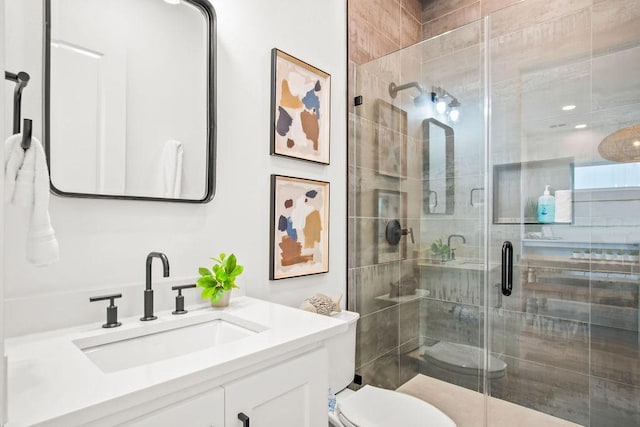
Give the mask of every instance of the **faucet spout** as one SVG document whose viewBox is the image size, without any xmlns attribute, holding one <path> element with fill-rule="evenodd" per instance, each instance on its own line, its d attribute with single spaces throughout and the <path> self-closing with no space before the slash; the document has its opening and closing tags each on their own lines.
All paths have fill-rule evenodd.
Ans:
<svg viewBox="0 0 640 427">
<path fill-rule="evenodd" d="M 163 277 L 169 277 L 170 269 L 167 256 L 163 253 L 156 252 L 152 252 L 148 254 L 146 261 L 146 272 L 144 298 L 144 316 L 139 320 L 148 321 L 158 319 L 154 314 L 154 300 L 152 286 L 152 264 L 153 258 L 158 258 L 162 261 L 163 267 Z"/>
<path fill-rule="evenodd" d="M 448 236 L 447 243 L 447 247 L 448 245 L 450 252 L 449 257 L 450 261 L 455 259 L 455 251 L 451 246 L 451 240 L 456 237 L 461 239 L 463 244 L 465 244 L 466 240 L 464 236 L 459 234 L 453 234 Z"/>
<path fill-rule="evenodd" d="M 170 273 L 170 269 L 169 262 L 167 256 L 163 253 L 156 252 L 152 252 L 148 254 L 146 261 L 146 275 L 145 290 L 152 290 L 152 264 L 153 258 L 158 258 L 162 261 L 163 267 L 163 277 L 169 277 Z"/>
</svg>

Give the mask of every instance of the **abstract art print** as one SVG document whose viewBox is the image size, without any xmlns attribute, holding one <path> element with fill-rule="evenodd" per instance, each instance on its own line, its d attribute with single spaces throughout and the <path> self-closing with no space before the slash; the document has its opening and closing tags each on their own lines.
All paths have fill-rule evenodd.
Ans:
<svg viewBox="0 0 640 427">
<path fill-rule="evenodd" d="M 407 176 L 407 112 L 382 100 L 378 100 L 377 107 L 377 135 L 378 157 L 378 173 L 397 178 L 403 178 Z"/>
<path fill-rule="evenodd" d="M 320 181 L 276 175 L 271 175 L 271 211 L 270 234 L 270 279 L 274 280 L 328 272 L 328 265 L 329 248 L 328 244 L 329 228 L 329 183 Z"/>
<path fill-rule="evenodd" d="M 290 55 L 274 48 L 272 52 L 271 113 L 271 154 L 286 156 L 325 164 L 329 164 L 330 134 L 330 102 L 331 82 L 330 75 Z"/>
</svg>

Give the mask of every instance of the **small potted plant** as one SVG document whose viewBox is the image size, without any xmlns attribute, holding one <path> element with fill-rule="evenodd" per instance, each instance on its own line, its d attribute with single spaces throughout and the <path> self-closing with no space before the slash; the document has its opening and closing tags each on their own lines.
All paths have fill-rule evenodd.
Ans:
<svg viewBox="0 0 640 427">
<path fill-rule="evenodd" d="M 201 295 L 203 299 L 210 299 L 213 307 L 228 307 L 231 290 L 238 287 L 235 283 L 236 278 L 242 273 L 244 269 L 241 265 L 237 264 L 237 257 L 233 254 L 228 255 L 221 253 L 218 258 L 213 257 L 211 258 L 215 263 L 211 269 L 204 267 L 199 267 L 199 273 L 201 277 L 197 280 L 197 286 L 203 288 Z"/>
<path fill-rule="evenodd" d="M 432 255 L 434 260 L 438 260 L 441 262 L 448 260 L 450 256 L 450 250 L 449 246 L 443 243 L 442 239 L 438 239 L 431 244 L 431 249 Z"/>
</svg>

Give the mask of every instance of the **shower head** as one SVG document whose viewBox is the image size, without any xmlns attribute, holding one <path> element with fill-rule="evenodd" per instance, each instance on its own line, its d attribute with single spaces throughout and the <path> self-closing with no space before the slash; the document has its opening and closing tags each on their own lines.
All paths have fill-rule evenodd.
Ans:
<svg viewBox="0 0 640 427">
<path fill-rule="evenodd" d="M 427 94 L 427 92 L 421 92 L 419 95 L 414 98 L 414 103 L 416 106 L 420 106 L 425 105 L 429 102 L 430 102 L 431 98 L 430 94 Z"/>
<path fill-rule="evenodd" d="M 429 97 L 426 92 L 423 86 L 416 82 L 411 82 L 401 85 L 397 85 L 392 82 L 389 86 L 389 93 L 392 98 L 396 98 L 397 94 L 401 91 L 412 87 L 416 88 L 419 92 L 418 96 L 415 97 L 414 100 L 415 105 L 420 105 L 424 104 L 428 101 Z"/>
</svg>

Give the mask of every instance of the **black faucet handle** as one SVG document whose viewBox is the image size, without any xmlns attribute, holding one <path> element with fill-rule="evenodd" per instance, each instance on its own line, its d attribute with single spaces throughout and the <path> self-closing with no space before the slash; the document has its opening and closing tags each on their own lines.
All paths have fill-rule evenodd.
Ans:
<svg viewBox="0 0 640 427">
<path fill-rule="evenodd" d="M 188 311 L 184 309 L 184 297 L 182 294 L 182 289 L 195 288 L 197 284 L 188 284 L 186 285 L 180 285 L 172 286 L 172 290 L 178 290 L 178 295 L 176 295 L 175 304 L 175 311 L 172 312 L 172 314 L 177 315 L 182 314 L 186 314 Z"/>
<path fill-rule="evenodd" d="M 112 294 L 100 296 L 90 297 L 90 302 L 93 302 L 105 300 L 109 299 L 110 300 L 110 304 L 113 305 L 114 303 L 114 299 L 123 297 L 121 293 L 117 294 Z"/>
<path fill-rule="evenodd" d="M 111 328 L 120 326 L 122 324 L 118 320 L 117 307 L 114 303 L 115 298 L 121 298 L 123 294 L 119 294 L 112 294 L 94 297 L 90 297 L 90 302 L 95 302 L 99 301 L 110 300 L 110 304 L 106 307 L 107 315 L 107 319 L 106 323 L 101 326 L 104 328 Z"/>
<path fill-rule="evenodd" d="M 198 285 L 194 284 L 188 284 L 186 285 L 178 285 L 172 286 L 172 290 L 178 290 L 179 292 L 179 294 L 181 294 L 181 290 L 190 288 L 194 288 Z"/>
</svg>

